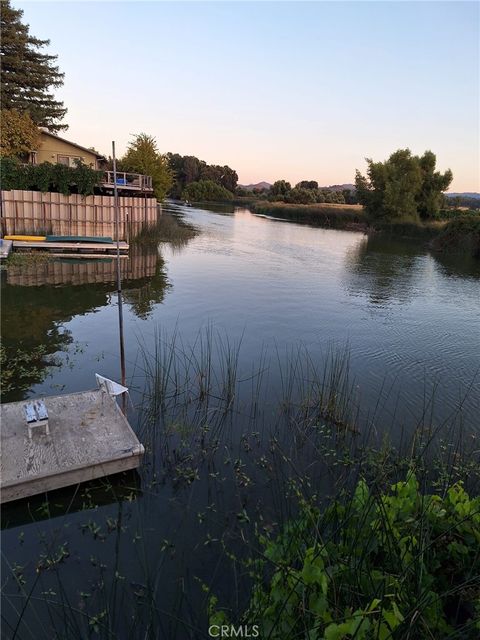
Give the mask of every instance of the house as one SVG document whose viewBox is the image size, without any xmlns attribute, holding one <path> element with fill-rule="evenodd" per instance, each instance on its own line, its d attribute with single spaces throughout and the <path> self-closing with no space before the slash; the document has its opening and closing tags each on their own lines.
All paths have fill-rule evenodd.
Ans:
<svg viewBox="0 0 480 640">
<path fill-rule="evenodd" d="M 29 160 L 30 164 L 41 164 L 46 162 L 63 164 L 70 167 L 75 167 L 77 160 L 96 170 L 105 170 L 108 164 L 106 157 L 100 154 L 93 149 L 82 146 L 41 128 L 41 141 L 37 150 L 31 152 Z M 120 195 L 135 195 L 142 194 L 146 196 L 153 194 L 152 177 L 147 175 L 125 172 L 117 172 L 116 182 L 117 190 Z M 115 186 L 113 171 L 104 171 L 103 176 L 98 185 L 99 192 L 113 195 Z"/>
<path fill-rule="evenodd" d="M 46 162 L 63 164 L 72 167 L 76 166 L 76 161 L 80 161 L 94 169 L 101 169 L 106 163 L 106 158 L 97 152 L 65 139 L 48 131 L 41 129 L 41 135 L 40 144 L 37 150 L 31 152 L 29 161 L 33 164 L 41 164 Z"/>
</svg>

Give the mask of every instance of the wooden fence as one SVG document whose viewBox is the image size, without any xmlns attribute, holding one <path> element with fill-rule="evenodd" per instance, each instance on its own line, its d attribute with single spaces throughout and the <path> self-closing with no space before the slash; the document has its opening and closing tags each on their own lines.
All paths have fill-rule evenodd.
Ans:
<svg viewBox="0 0 480 640">
<path fill-rule="evenodd" d="M 7 191 L 1 190 L 1 229 L 2 235 L 18 234 L 37 235 L 51 234 L 56 235 L 105 236 L 116 238 L 114 200 L 114 196 L 97 196 L 65 195 L 57 193 L 16 190 Z M 128 197 L 118 197 L 120 220 L 120 239 L 127 240 L 134 229 L 134 233 L 145 224 L 155 223 L 158 219 L 159 211 L 156 198 Z"/>
</svg>

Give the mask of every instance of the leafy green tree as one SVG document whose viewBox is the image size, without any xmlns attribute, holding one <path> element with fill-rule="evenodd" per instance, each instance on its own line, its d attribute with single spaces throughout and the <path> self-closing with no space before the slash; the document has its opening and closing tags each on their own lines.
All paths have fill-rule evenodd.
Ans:
<svg viewBox="0 0 480 640">
<path fill-rule="evenodd" d="M 285 202 L 295 204 L 310 204 L 315 203 L 316 199 L 316 194 L 314 190 L 296 187 L 289 191 L 285 196 Z"/>
<path fill-rule="evenodd" d="M 343 193 L 338 191 L 330 190 L 323 190 L 324 202 L 328 203 L 337 204 L 345 204 L 345 199 Z"/>
<path fill-rule="evenodd" d="M 375 162 L 367 158 L 368 169 L 366 178 L 357 169 L 355 182 L 359 202 L 363 204 L 368 214 L 374 217 L 397 219 L 404 217 L 418 217 L 418 198 L 422 187 L 423 175 L 419 158 L 412 155 L 409 149 L 402 149 L 395 152 L 384 162 Z"/>
<path fill-rule="evenodd" d="M 426 151 L 418 160 L 422 175 L 422 181 L 420 190 L 416 197 L 418 212 L 421 218 L 427 219 L 436 217 L 440 211 L 444 201 L 443 192 L 447 190 L 454 176 L 449 168 L 444 174 L 435 171 L 436 163 L 436 157 L 434 153 L 430 151 Z"/>
<path fill-rule="evenodd" d="M 296 188 L 306 189 L 311 190 L 317 190 L 318 188 L 318 182 L 316 181 L 310 181 L 304 180 L 299 182 L 296 186 Z"/>
<path fill-rule="evenodd" d="M 343 189 L 342 194 L 344 198 L 344 202 L 348 204 L 358 204 L 358 198 L 355 190 L 347 189 Z"/>
<path fill-rule="evenodd" d="M 225 165 L 222 168 L 222 175 L 220 179 L 220 182 L 222 186 L 233 193 L 235 191 L 238 181 L 238 175 L 236 171 Z"/>
<path fill-rule="evenodd" d="M 44 53 L 40 50 L 49 45 L 49 41 L 36 38 L 29 33 L 29 26 L 22 23 L 23 11 L 12 8 L 10 0 L 2 0 L 1 13 L 1 31 L 2 35 L 0 47 L 1 63 L 0 79 L 2 90 L 0 96 L 1 109 L 13 109 L 19 112 L 28 112 L 33 122 L 55 132 L 68 127 L 60 123 L 67 111 L 61 101 L 55 100 L 52 89 L 62 86 L 64 75 L 55 64 L 57 56 Z"/>
<path fill-rule="evenodd" d="M 175 198 L 180 198 L 185 187 L 193 182 L 204 181 L 212 181 L 233 193 L 237 187 L 238 177 L 236 171 L 227 166 L 214 165 L 210 165 L 194 156 L 182 156 L 178 154 L 168 153 L 167 156 L 168 162 L 174 176 L 174 181 L 170 191 L 170 195 Z"/>
<path fill-rule="evenodd" d="M 15 157 L 23 159 L 27 159 L 30 152 L 38 148 L 40 141 L 40 132 L 38 128 L 32 120 L 27 112 L 21 113 L 15 110 L 8 110 L 6 109 L 1 111 L 1 125 L 0 148 L 0 154 L 5 157 Z"/>
<path fill-rule="evenodd" d="M 285 196 L 292 189 L 290 183 L 284 180 L 277 180 L 272 186 L 269 193 L 273 196 Z"/>
<path fill-rule="evenodd" d="M 200 181 L 189 183 L 184 190 L 182 196 L 185 200 L 201 202 L 214 201 L 229 201 L 233 199 L 233 194 L 222 186 L 211 180 L 200 180 Z"/>
<path fill-rule="evenodd" d="M 173 184 L 173 175 L 166 156 L 160 154 L 154 137 L 144 133 L 141 133 L 134 136 L 133 140 L 130 144 L 125 155 L 121 159 L 121 166 L 123 170 L 135 172 L 151 176 L 155 197 L 159 200 L 163 200 Z"/>
</svg>

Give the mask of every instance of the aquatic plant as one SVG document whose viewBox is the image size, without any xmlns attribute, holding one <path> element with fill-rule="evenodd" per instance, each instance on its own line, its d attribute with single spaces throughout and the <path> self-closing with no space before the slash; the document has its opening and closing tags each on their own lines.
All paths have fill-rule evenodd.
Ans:
<svg viewBox="0 0 480 640">
<path fill-rule="evenodd" d="M 475 638 L 480 632 L 480 497 L 470 498 L 460 481 L 441 494 L 429 494 L 422 490 L 414 470 L 410 468 L 405 479 L 389 487 L 369 486 L 362 478 L 349 496 L 344 493 L 323 509 L 300 498 L 301 507 L 299 517 L 285 525 L 277 536 L 258 535 L 261 553 L 246 562 L 253 581 L 249 605 L 237 624 L 257 623 L 260 637 L 282 640 L 296 637 L 332 640 L 355 638 L 359 640 L 397 638 Z M 214 599 L 210 612 L 211 620 L 218 620 L 219 613 L 226 619 Z"/>
<path fill-rule="evenodd" d="M 208 638 L 208 601 L 212 620 L 258 623 L 278 638 L 291 638 L 289 623 L 304 637 L 330 637 L 349 638 L 348 632 L 367 633 L 365 640 L 376 637 L 407 638 L 402 629 L 412 622 L 410 638 L 422 638 L 422 618 L 437 611 L 465 639 L 475 627 L 468 622 L 475 613 L 477 555 L 470 543 L 469 517 L 478 507 L 478 447 L 461 428 L 461 411 L 443 424 L 434 423 L 431 398 L 398 446 L 376 434 L 382 426 L 376 411 L 362 412 L 350 370 L 348 349 L 331 346 L 317 362 L 302 345 L 285 354 L 262 352 L 247 370 L 241 364 L 241 342 L 231 342 L 209 325 L 188 345 L 177 331 L 170 335 L 158 329 L 153 350 L 141 342 L 139 358 L 132 375 L 132 398 L 140 413 L 136 429 L 147 450 L 139 481 L 130 477 L 100 493 L 87 484 L 30 501 L 22 517 L 34 525 L 13 533 L 19 544 L 4 557 L 3 622 L 6 637 L 17 638 L 173 638 L 177 640 Z M 421 608 L 415 620 L 411 595 Z M 6 509 L 7 522 L 15 511 Z"/>
<path fill-rule="evenodd" d="M 130 244 L 134 246 L 149 247 L 153 247 L 157 248 L 159 243 L 164 242 L 168 242 L 174 245 L 180 246 L 184 244 L 194 237 L 197 233 L 195 228 L 181 220 L 178 216 L 174 216 L 164 211 L 158 218 L 157 222 L 143 225 L 138 229 L 132 227 L 129 232 L 129 236 L 131 237 Z"/>
</svg>

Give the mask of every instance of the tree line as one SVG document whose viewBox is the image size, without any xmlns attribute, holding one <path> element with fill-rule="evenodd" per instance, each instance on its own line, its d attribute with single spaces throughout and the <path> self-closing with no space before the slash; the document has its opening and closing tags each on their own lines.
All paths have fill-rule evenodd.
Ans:
<svg viewBox="0 0 480 640">
<path fill-rule="evenodd" d="M 184 198 L 195 191 L 202 192 L 210 199 L 217 191 L 212 187 L 212 183 L 221 187 L 230 193 L 225 195 L 231 199 L 236 189 L 238 181 L 238 176 L 235 170 L 226 165 L 222 166 L 220 165 L 208 164 L 194 156 L 183 156 L 177 153 L 169 153 L 166 154 L 166 158 L 173 177 L 172 184 L 169 191 L 170 197 L 177 199 Z M 206 182 L 210 183 L 206 185 L 202 184 L 190 189 L 184 194 L 185 189 L 193 183 L 204 183 Z"/>
<path fill-rule="evenodd" d="M 277 201 L 294 204 L 313 204 L 317 203 L 348 204 L 357 204 L 355 192 L 349 189 L 339 190 L 319 187 L 318 182 L 313 180 L 303 180 L 299 182 L 292 188 L 290 182 L 283 180 L 279 180 L 274 183 L 266 194 L 266 199 L 270 201 Z"/>
</svg>

